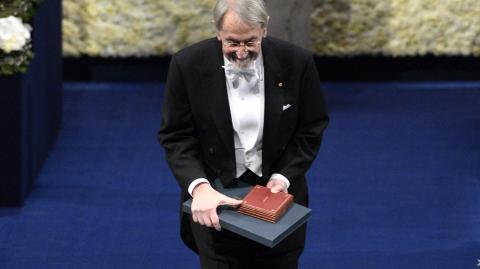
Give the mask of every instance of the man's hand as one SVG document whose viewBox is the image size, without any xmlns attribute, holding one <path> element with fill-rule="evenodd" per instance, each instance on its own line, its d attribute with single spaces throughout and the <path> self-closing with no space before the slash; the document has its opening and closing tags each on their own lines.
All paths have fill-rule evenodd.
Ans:
<svg viewBox="0 0 480 269">
<path fill-rule="evenodd" d="M 272 179 L 267 183 L 266 187 L 269 188 L 270 188 L 272 193 L 276 193 L 281 192 L 288 193 L 287 186 L 285 182 L 279 179 Z"/>
<path fill-rule="evenodd" d="M 225 205 L 236 206 L 240 205 L 243 201 L 231 198 L 220 193 L 215 190 L 207 183 L 201 183 L 195 187 L 192 193 L 193 199 L 191 208 L 193 221 L 202 225 L 209 227 L 214 227 L 218 232 L 221 229 L 218 216 L 216 210 L 218 206 Z"/>
</svg>

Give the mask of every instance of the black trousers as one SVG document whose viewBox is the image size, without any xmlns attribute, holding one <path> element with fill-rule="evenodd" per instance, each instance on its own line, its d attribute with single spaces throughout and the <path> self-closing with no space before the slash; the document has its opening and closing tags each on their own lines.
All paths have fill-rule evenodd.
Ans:
<svg viewBox="0 0 480 269">
<path fill-rule="evenodd" d="M 219 232 L 212 228 L 200 225 L 194 222 L 190 218 L 192 231 L 199 252 L 201 267 L 203 269 L 253 269 L 257 268 L 266 269 L 293 269 L 298 268 L 298 260 L 304 248 L 306 229 L 306 224 L 301 227 L 273 248 L 266 247 L 253 241 L 223 229 Z M 249 184 L 260 183 L 264 185 L 264 181 L 249 170 L 238 179 L 248 182 Z"/>
</svg>

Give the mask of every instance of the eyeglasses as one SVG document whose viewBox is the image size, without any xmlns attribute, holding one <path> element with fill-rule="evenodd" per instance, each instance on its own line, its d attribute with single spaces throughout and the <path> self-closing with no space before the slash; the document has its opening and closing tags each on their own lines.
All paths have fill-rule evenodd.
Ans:
<svg viewBox="0 0 480 269">
<path fill-rule="evenodd" d="M 262 41 L 258 41 L 238 42 L 229 40 L 225 40 L 222 42 L 225 47 L 231 50 L 233 50 L 238 51 L 243 45 L 245 48 L 245 49 L 250 51 L 256 49 L 261 42 Z"/>
</svg>

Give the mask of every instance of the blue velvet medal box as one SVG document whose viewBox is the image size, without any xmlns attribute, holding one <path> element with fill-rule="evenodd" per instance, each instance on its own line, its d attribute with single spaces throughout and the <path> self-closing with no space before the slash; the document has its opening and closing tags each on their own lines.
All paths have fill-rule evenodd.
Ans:
<svg viewBox="0 0 480 269">
<path fill-rule="evenodd" d="M 280 219 L 277 223 L 272 223 L 238 213 L 236 208 L 224 207 L 217 208 L 221 227 L 235 233 L 264 245 L 272 248 L 293 232 L 303 224 L 308 221 L 311 215 L 311 209 L 305 207 L 294 202 L 292 205 Z M 244 197 L 253 186 L 240 184 L 237 188 L 224 188 L 217 180 L 214 185 L 216 190 L 230 197 L 240 199 Z M 192 198 L 183 203 L 183 211 L 191 215 L 191 208 Z"/>
</svg>

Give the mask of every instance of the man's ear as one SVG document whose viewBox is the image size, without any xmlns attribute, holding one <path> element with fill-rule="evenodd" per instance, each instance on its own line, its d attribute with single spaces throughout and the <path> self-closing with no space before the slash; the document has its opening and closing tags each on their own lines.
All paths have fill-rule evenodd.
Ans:
<svg viewBox="0 0 480 269">
<path fill-rule="evenodd" d="M 267 16 L 267 23 L 264 28 L 264 33 L 263 37 L 265 38 L 267 35 L 267 31 L 269 20 L 270 20 L 270 16 Z"/>
<path fill-rule="evenodd" d="M 216 33 L 218 33 L 216 35 L 218 40 L 221 41 L 221 39 L 220 34 L 218 29 L 216 29 Z M 211 22 L 214 27 L 215 25 L 215 20 L 212 19 Z"/>
<path fill-rule="evenodd" d="M 263 28 L 263 38 L 266 38 L 267 36 L 267 27 Z"/>
</svg>

